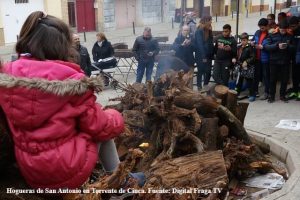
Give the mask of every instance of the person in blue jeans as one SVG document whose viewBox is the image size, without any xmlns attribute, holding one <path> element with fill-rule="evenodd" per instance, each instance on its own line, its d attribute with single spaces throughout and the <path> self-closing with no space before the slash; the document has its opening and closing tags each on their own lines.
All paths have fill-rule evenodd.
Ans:
<svg viewBox="0 0 300 200">
<path fill-rule="evenodd" d="M 133 49 L 132 50 L 137 61 L 138 61 L 137 73 L 136 82 L 141 83 L 146 69 L 146 81 L 151 81 L 151 78 L 153 70 L 154 64 L 154 60 L 155 56 L 159 53 L 159 48 L 157 40 L 153 38 L 151 32 L 151 28 L 147 27 L 145 27 L 144 31 L 142 36 L 137 37 L 134 43 Z"/>
</svg>

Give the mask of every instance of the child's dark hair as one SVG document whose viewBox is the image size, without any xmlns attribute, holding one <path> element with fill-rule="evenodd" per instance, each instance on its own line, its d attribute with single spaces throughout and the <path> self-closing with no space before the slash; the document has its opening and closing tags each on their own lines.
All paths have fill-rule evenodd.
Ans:
<svg viewBox="0 0 300 200">
<path fill-rule="evenodd" d="M 68 61 L 70 50 L 72 43 L 72 39 L 70 30 L 67 24 L 66 24 L 61 20 L 53 16 L 47 15 L 41 11 L 35 11 L 28 16 L 21 29 L 20 33 L 19 38 L 16 45 L 16 51 L 19 55 L 22 53 L 29 53 L 35 58 L 41 60 L 59 60 Z"/>
<path fill-rule="evenodd" d="M 231 31 L 231 26 L 229 24 L 225 24 L 223 27 L 223 29 L 226 29 Z"/>
</svg>

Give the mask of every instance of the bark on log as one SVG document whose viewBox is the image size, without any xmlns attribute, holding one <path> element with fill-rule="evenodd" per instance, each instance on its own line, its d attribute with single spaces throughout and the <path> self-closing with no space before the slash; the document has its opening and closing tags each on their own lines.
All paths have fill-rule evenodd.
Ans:
<svg viewBox="0 0 300 200">
<path fill-rule="evenodd" d="M 226 102 L 226 107 L 234 114 L 236 114 L 237 100 L 237 92 L 234 90 L 228 90 Z"/>
<path fill-rule="evenodd" d="M 220 120 L 217 118 L 206 118 L 202 119 L 202 125 L 201 127 L 199 136 L 202 142 L 204 143 L 206 151 L 207 150 L 216 150 L 217 148 L 217 138 L 219 134 L 218 121 Z"/>
<path fill-rule="evenodd" d="M 244 125 L 244 121 L 247 111 L 249 104 L 248 102 L 238 102 L 238 104 L 236 108 L 235 116 L 239 119 L 242 124 Z"/>
<path fill-rule="evenodd" d="M 228 182 L 227 175 L 223 155 L 221 151 L 212 151 L 201 154 L 193 154 L 169 160 L 159 163 L 150 169 L 147 177 L 147 181 L 144 188 L 153 188 L 157 187 L 162 188 L 184 188 L 188 186 L 202 189 L 209 188 L 213 188 L 219 180 L 220 181 Z"/>
<path fill-rule="evenodd" d="M 227 108 L 221 105 L 219 106 L 218 107 L 217 112 L 220 118 L 221 119 L 222 119 L 229 128 L 230 129 L 230 133 L 238 139 L 242 140 L 248 145 L 252 144 L 250 138 L 242 124 Z"/>
</svg>

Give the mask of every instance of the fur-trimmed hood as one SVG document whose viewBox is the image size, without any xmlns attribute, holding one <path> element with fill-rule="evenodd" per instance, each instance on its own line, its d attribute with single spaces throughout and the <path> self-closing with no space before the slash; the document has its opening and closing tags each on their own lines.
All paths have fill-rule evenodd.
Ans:
<svg viewBox="0 0 300 200">
<path fill-rule="evenodd" d="M 74 95 L 79 95 L 83 94 L 88 90 L 92 89 L 96 92 L 102 91 L 103 87 L 103 79 L 99 76 L 90 78 L 84 77 L 78 80 L 74 79 L 67 79 L 62 81 L 58 80 L 52 80 L 50 81 L 45 79 L 37 78 L 31 78 L 33 79 L 28 78 L 11 76 L 11 75 L 4 73 L 0 73 L 0 87 L 8 88 L 19 87 L 24 87 L 28 89 L 37 89 L 44 92 L 54 94 L 59 96 Z"/>
</svg>

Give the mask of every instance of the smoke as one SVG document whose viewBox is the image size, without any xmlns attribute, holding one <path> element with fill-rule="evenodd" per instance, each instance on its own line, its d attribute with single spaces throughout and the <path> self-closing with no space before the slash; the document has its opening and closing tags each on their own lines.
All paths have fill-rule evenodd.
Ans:
<svg viewBox="0 0 300 200">
<path fill-rule="evenodd" d="M 172 70 L 177 71 L 183 70 L 185 73 L 189 71 L 190 69 L 191 68 L 187 65 L 180 59 L 174 56 L 167 55 L 166 55 L 159 56 L 158 61 L 158 63 L 157 68 L 155 76 L 155 81 L 163 74 Z"/>
</svg>

